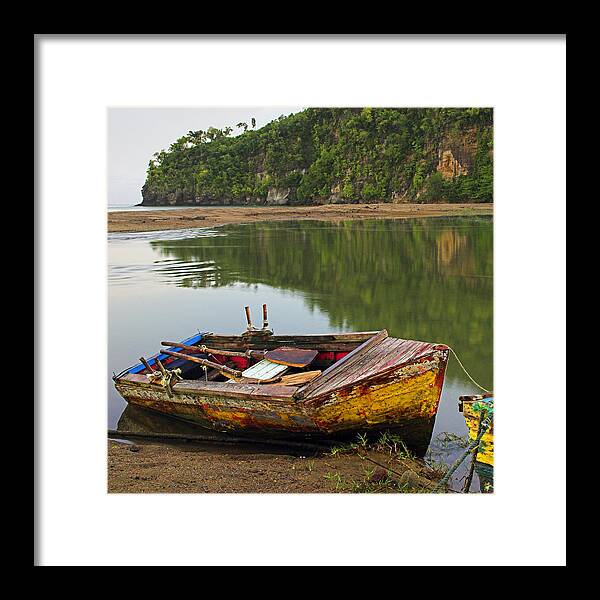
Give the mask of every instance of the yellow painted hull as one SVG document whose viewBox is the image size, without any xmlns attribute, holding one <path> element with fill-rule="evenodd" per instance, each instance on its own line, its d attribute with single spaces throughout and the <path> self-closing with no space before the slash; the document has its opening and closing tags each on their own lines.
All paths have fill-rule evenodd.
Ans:
<svg viewBox="0 0 600 600">
<path fill-rule="evenodd" d="M 283 390 L 274 386 L 249 386 L 248 394 L 228 393 L 231 388 L 226 384 L 199 385 L 197 389 L 192 384 L 178 383 L 173 388 L 173 395 L 169 397 L 165 388 L 143 381 L 139 376 L 136 380 L 120 379 L 114 385 L 127 402 L 190 421 L 214 430 L 235 432 L 304 434 L 315 436 L 333 436 L 350 432 L 384 429 L 405 429 L 413 423 L 421 428 L 426 424 L 432 428 L 441 395 L 447 359 L 447 351 L 441 350 L 422 362 L 401 367 L 347 387 L 331 391 L 324 395 L 304 400 L 299 400 L 282 392 L 279 396 L 270 396 L 266 393 L 269 388 Z"/>
<path fill-rule="evenodd" d="M 493 467 L 494 449 L 494 442 L 493 423 L 482 437 L 477 456 L 477 461 Z M 472 402 L 462 401 L 462 410 L 469 432 L 469 439 L 474 440 L 477 436 L 479 428 L 480 417 L 481 413 L 472 409 Z"/>
<path fill-rule="evenodd" d="M 332 393 L 323 404 L 315 408 L 312 417 L 319 428 L 331 432 L 346 429 L 358 429 L 397 424 L 403 422 L 435 416 L 442 388 L 437 383 L 439 369 L 431 369 L 422 373 L 407 377 L 400 373 L 380 382 L 366 386 L 358 385 L 346 390 Z"/>
</svg>

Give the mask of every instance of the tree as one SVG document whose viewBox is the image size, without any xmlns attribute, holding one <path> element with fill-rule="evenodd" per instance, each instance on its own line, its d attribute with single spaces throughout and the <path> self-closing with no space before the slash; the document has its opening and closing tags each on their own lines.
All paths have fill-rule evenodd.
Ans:
<svg viewBox="0 0 600 600">
<path fill-rule="evenodd" d="M 444 199 L 444 181 L 442 176 L 440 172 L 435 172 L 428 178 L 427 183 L 426 197 L 428 200 L 437 201 Z"/>
<path fill-rule="evenodd" d="M 213 141 L 221 137 L 223 137 L 223 133 L 220 129 L 212 127 L 209 127 L 206 133 L 207 138 L 211 141 Z"/>
<path fill-rule="evenodd" d="M 188 133 L 187 137 L 194 145 L 198 144 L 202 144 L 205 140 L 205 133 L 203 130 L 199 130 L 195 131 L 190 130 Z"/>
<path fill-rule="evenodd" d="M 490 202 L 493 198 L 493 115 L 491 109 L 435 109 L 346 108 L 320 109 L 312 108 L 286 117 L 282 116 L 258 128 L 254 117 L 233 127 L 192 130 L 152 158 L 143 192 L 154 199 L 175 193 L 182 202 L 196 202 L 198 197 L 214 200 L 229 199 L 265 198 L 269 187 L 290 188 L 293 201 L 326 202 L 332 195 L 355 201 L 389 201 L 399 196 L 408 201 L 418 198 L 420 202 L 443 200 L 450 202 L 467 201 Z M 436 170 L 440 151 L 448 140 L 473 139 L 473 128 L 477 133 L 477 143 L 471 145 L 468 175 L 446 180 Z M 250 126 L 253 130 L 250 135 L 230 136 L 234 130 L 245 134 Z"/>
</svg>

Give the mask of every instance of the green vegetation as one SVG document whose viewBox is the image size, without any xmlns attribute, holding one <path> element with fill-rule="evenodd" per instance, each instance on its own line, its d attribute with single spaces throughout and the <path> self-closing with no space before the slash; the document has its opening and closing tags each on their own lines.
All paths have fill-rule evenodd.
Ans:
<svg viewBox="0 0 600 600">
<path fill-rule="evenodd" d="M 413 454 L 408 448 L 400 436 L 384 431 L 379 437 L 370 441 L 366 435 L 358 434 L 355 442 L 334 446 L 329 453 L 334 458 L 343 455 L 356 456 L 370 465 L 363 469 L 362 478 L 344 477 L 338 472 L 324 474 L 324 478 L 335 484 L 335 491 L 357 493 L 429 493 L 444 472 L 439 468 L 432 468 Z"/>
<path fill-rule="evenodd" d="M 437 201 L 456 202 L 492 202 L 492 109 L 480 108 L 402 108 L 312 108 L 276 120 L 257 130 L 243 121 L 236 125 L 239 135 L 232 137 L 234 127 L 193 131 L 175 141 L 168 150 L 156 153 L 149 164 L 146 182 L 142 191 L 145 204 L 259 204 L 266 202 L 269 190 L 283 190 L 287 202 L 301 204 L 333 202 Z M 461 167 L 459 176 L 439 169 L 441 152 L 449 152 Z"/>
</svg>

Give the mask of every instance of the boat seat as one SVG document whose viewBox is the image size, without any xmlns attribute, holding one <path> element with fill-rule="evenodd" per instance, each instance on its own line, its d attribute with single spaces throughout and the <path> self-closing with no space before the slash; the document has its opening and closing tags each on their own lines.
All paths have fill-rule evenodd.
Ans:
<svg viewBox="0 0 600 600">
<path fill-rule="evenodd" d="M 279 377 L 290 369 L 287 365 L 275 363 L 267 359 L 262 359 L 262 360 L 248 368 L 242 372 L 242 377 L 246 378 L 255 379 L 262 381 L 267 381 Z"/>
</svg>

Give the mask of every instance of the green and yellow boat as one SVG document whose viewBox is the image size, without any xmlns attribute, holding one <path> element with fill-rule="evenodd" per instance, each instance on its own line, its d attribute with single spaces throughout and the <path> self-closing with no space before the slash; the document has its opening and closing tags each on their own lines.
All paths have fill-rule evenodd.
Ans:
<svg viewBox="0 0 600 600">
<path fill-rule="evenodd" d="M 488 417 L 491 423 L 488 429 L 483 433 L 475 458 L 475 470 L 479 477 L 481 491 L 486 492 L 493 491 L 494 440 L 493 409 L 494 398 L 492 392 L 481 395 L 464 395 L 459 397 L 459 411 L 463 413 L 469 432 L 469 438 L 472 442 L 477 438 L 483 418 Z"/>
</svg>

